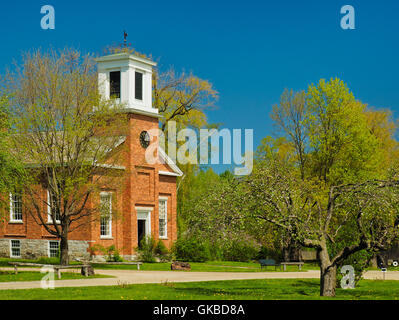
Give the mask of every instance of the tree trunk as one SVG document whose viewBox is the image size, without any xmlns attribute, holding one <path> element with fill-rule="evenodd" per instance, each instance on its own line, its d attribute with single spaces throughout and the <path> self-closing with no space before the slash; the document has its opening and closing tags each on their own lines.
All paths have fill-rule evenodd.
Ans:
<svg viewBox="0 0 399 320">
<path fill-rule="evenodd" d="M 301 246 L 297 243 L 293 241 L 290 245 L 290 261 L 293 262 L 297 262 L 302 260 L 301 257 Z"/>
<path fill-rule="evenodd" d="M 336 278 L 337 266 L 331 264 L 331 260 L 330 260 L 328 251 L 327 246 L 324 239 L 321 246 L 317 251 L 320 264 L 320 296 L 334 297 L 336 289 Z"/>
<path fill-rule="evenodd" d="M 282 249 L 282 253 L 283 261 L 285 262 L 289 262 L 290 258 L 290 252 L 289 247 L 285 247 Z"/>
<path fill-rule="evenodd" d="M 68 238 L 67 236 L 63 236 L 61 237 L 60 248 L 60 264 L 63 265 L 69 265 L 69 253 L 68 242 Z"/>
<path fill-rule="evenodd" d="M 323 296 L 333 297 L 335 296 L 336 286 L 336 273 L 337 269 L 336 266 L 332 266 L 334 267 L 321 268 L 320 289 L 320 295 Z"/>
</svg>

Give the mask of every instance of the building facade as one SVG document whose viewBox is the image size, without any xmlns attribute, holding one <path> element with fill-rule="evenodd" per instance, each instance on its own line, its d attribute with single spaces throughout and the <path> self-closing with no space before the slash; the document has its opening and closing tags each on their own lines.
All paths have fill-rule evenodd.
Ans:
<svg viewBox="0 0 399 320">
<path fill-rule="evenodd" d="M 99 92 L 106 98 L 116 99 L 125 105 L 123 115 L 127 122 L 128 132 L 121 142 L 125 147 L 126 152 L 121 164 L 118 168 L 122 173 L 124 184 L 122 188 L 108 189 L 104 188 L 88 202 L 88 206 L 100 205 L 110 210 L 109 216 L 103 216 L 97 220 L 86 224 L 69 234 L 69 253 L 71 259 L 77 258 L 101 260 L 105 257 L 92 249 L 99 245 L 105 248 L 115 245 L 122 257 L 128 260 L 135 259 L 136 249 L 143 238 L 149 236 L 164 242 L 169 249 L 177 238 L 177 221 L 176 210 L 177 200 L 176 179 L 183 174 L 160 147 L 155 148 L 160 162 L 151 165 L 146 161 L 145 154 L 151 139 L 148 132 L 159 128 L 159 111 L 152 106 L 152 69 L 156 64 L 147 59 L 125 53 L 121 53 L 98 58 Z M 42 257 L 57 257 L 59 250 L 59 239 L 49 234 L 44 227 L 37 224 L 24 206 L 24 195 L 10 194 L 10 209 L 7 221 L 0 225 L 0 256 L 5 257 L 32 259 Z M 42 189 L 42 197 L 48 197 L 48 203 L 52 203 L 47 190 Z M 46 215 L 51 209 L 43 203 L 43 214 Z M 111 214 L 116 205 L 118 213 L 117 219 Z"/>
</svg>

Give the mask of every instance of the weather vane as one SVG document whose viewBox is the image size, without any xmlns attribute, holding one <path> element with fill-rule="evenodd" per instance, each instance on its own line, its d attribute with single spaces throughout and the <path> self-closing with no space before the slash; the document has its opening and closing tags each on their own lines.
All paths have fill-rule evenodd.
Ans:
<svg viewBox="0 0 399 320">
<path fill-rule="evenodd" d="M 123 45 L 126 49 L 128 46 L 131 46 L 131 43 L 127 43 L 127 40 L 128 34 L 124 29 L 123 34 L 124 32 L 124 40 Z"/>
</svg>

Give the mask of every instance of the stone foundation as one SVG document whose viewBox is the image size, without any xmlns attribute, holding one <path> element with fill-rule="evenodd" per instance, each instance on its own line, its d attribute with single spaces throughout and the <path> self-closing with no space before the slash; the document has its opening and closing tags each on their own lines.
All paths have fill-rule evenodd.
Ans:
<svg viewBox="0 0 399 320">
<path fill-rule="evenodd" d="M 20 240 L 21 246 L 21 259 L 38 259 L 42 257 L 49 257 L 49 240 L 20 239 L 12 239 L 15 240 Z M 69 248 L 69 255 L 70 259 L 90 259 L 90 255 L 88 251 L 89 246 L 89 242 L 84 241 L 68 240 Z M 0 257 L 10 258 L 11 253 L 10 250 L 10 245 L 11 239 L 0 239 Z"/>
</svg>

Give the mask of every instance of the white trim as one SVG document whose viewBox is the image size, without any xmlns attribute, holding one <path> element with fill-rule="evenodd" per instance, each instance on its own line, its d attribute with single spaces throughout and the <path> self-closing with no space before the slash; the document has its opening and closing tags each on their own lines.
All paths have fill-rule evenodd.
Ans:
<svg viewBox="0 0 399 320">
<path fill-rule="evenodd" d="M 9 223 L 18 224 L 22 224 L 23 222 L 22 211 L 21 214 L 21 218 L 20 220 L 14 219 L 14 215 L 13 198 L 13 193 L 10 192 L 10 219 Z M 22 209 L 22 199 L 21 200 L 21 211 Z M 22 194 L 21 197 L 22 198 Z"/>
<path fill-rule="evenodd" d="M 112 202 L 113 196 L 112 192 L 100 192 L 100 206 L 101 204 L 101 196 L 110 196 L 109 202 L 110 200 L 109 209 L 109 218 L 108 225 L 109 223 L 108 230 L 109 235 L 101 235 L 101 218 L 100 221 L 100 239 L 107 240 L 111 240 L 113 239 L 112 230 Z"/>
<path fill-rule="evenodd" d="M 158 149 L 160 157 L 163 161 L 163 163 L 165 163 L 171 167 L 171 168 L 178 177 L 183 176 L 183 172 L 180 169 L 166 153 L 161 147 L 158 147 Z"/>
<path fill-rule="evenodd" d="M 153 108 L 151 109 L 148 108 L 138 109 L 137 105 L 133 107 L 126 107 L 120 110 L 121 113 L 131 113 L 141 115 L 143 115 L 155 118 L 163 118 L 163 116 L 158 113 L 158 109 Z"/>
<path fill-rule="evenodd" d="M 126 170 L 126 167 L 124 166 L 113 165 L 105 164 L 95 164 L 96 167 L 108 169 L 125 170 Z"/>
<path fill-rule="evenodd" d="M 94 59 L 96 62 L 103 62 L 120 60 L 124 60 L 129 57 L 129 60 L 134 60 L 153 66 L 157 66 L 157 63 L 151 60 L 146 58 L 140 57 L 136 55 L 128 53 L 116 53 L 118 54 L 113 54 L 101 57 Z"/>
<path fill-rule="evenodd" d="M 47 222 L 48 224 L 52 224 L 54 223 L 51 215 L 51 204 L 50 193 L 48 189 L 47 190 L 47 210 L 48 218 Z M 60 220 L 56 220 L 56 224 L 61 224 L 61 222 Z"/>
<path fill-rule="evenodd" d="M 146 222 L 146 229 L 145 231 L 146 235 L 144 236 L 149 237 L 152 235 L 151 224 L 151 215 L 154 208 L 148 207 L 149 208 L 143 207 L 136 207 L 137 216 L 137 220 L 145 220 Z"/>
<path fill-rule="evenodd" d="M 164 171 L 159 171 L 159 175 L 168 176 L 179 177 L 180 175 L 176 173 Z"/>
<path fill-rule="evenodd" d="M 144 83 L 144 77 L 146 73 L 146 71 L 144 70 L 138 69 L 140 68 L 135 68 L 134 73 L 134 97 L 135 103 L 141 104 L 145 104 L 144 101 L 144 88 L 145 90 Z M 142 93 L 141 91 L 142 98 L 141 100 L 136 98 L 136 73 L 137 73 L 141 74 L 142 78 L 141 84 L 142 88 Z"/>
<path fill-rule="evenodd" d="M 10 257 L 13 258 L 21 258 L 21 240 L 17 239 L 10 239 Z M 14 256 L 12 253 L 12 241 L 17 241 L 19 242 L 19 246 L 20 254 L 19 256 Z"/>
<path fill-rule="evenodd" d="M 56 240 L 48 240 L 48 257 L 51 258 L 52 258 L 50 254 L 50 242 L 57 242 L 58 244 L 58 250 L 60 250 L 60 241 Z"/>
<path fill-rule="evenodd" d="M 153 212 L 154 210 L 154 208 L 152 207 L 135 207 L 135 210 L 138 212 L 144 212 L 148 211 Z"/>
<path fill-rule="evenodd" d="M 168 239 L 168 198 L 163 197 L 159 197 L 158 214 L 158 230 L 159 232 L 160 214 L 160 203 L 163 202 L 165 203 L 165 215 L 166 213 L 165 221 L 166 219 L 165 226 L 165 235 L 159 235 L 159 239 L 166 240 Z"/>
</svg>

